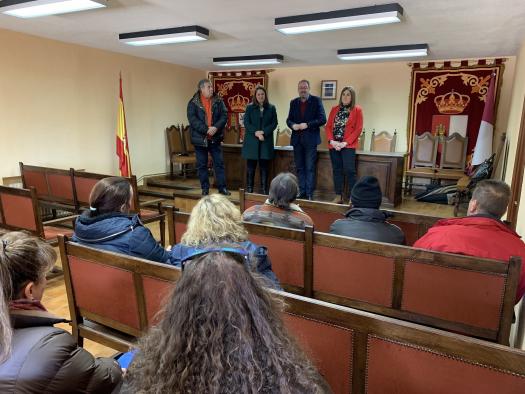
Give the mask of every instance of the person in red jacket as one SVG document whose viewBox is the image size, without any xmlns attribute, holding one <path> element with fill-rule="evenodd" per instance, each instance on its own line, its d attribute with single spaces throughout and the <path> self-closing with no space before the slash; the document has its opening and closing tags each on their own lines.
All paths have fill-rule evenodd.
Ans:
<svg viewBox="0 0 525 394">
<path fill-rule="evenodd" d="M 356 176 L 355 151 L 358 145 L 358 138 L 362 131 L 363 123 L 363 116 L 361 107 L 356 104 L 356 94 L 353 87 L 347 86 L 342 89 L 340 97 L 339 105 L 333 107 L 331 111 L 325 127 L 333 173 L 334 183 L 334 187 L 336 196 L 332 202 L 337 203 L 343 203 L 343 183 L 345 174 L 348 178 L 349 190 L 351 191 L 356 181 Z"/>
<path fill-rule="evenodd" d="M 500 260 L 508 262 L 511 256 L 521 257 L 522 263 L 520 278 L 517 292 L 516 303 L 520 300 L 525 292 L 525 244 L 517 233 L 505 225 L 500 219 L 505 214 L 510 198 L 510 188 L 505 182 L 494 180 L 485 180 L 478 183 L 470 200 L 466 217 L 445 219 L 440 220 L 421 238 L 413 245 L 414 247 L 432 250 Z"/>
</svg>

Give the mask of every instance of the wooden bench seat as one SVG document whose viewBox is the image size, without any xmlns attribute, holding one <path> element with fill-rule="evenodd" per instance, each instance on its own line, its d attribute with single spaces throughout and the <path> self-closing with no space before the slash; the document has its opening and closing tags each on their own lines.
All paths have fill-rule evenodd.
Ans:
<svg viewBox="0 0 525 394">
<path fill-rule="evenodd" d="M 268 290 L 283 298 L 285 305 L 283 316 L 285 325 L 316 366 L 335 394 L 350 393 L 471 393 L 484 393 L 515 394 L 525 392 L 525 352 L 496 344 L 403 321 L 287 293 Z M 180 270 L 174 267 L 74 244 L 60 237 L 60 246 L 72 319 L 73 332 L 80 345 L 85 337 L 119 350 L 127 350 L 137 335 L 142 335 L 165 302 L 163 298 L 172 288 L 180 276 Z"/>
<path fill-rule="evenodd" d="M 317 232 L 308 227 L 304 230 L 293 230 L 259 224 L 244 223 L 251 241 L 267 247 L 274 271 L 284 290 L 330 302 L 489 340 L 508 345 L 521 263 L 520 258 L 513 258 L 508 262 L 431 251 Z M 172 207 L 166 207 L 170 244 L 179 243 L 190 214 L 175 211 Z"/>
</svg>

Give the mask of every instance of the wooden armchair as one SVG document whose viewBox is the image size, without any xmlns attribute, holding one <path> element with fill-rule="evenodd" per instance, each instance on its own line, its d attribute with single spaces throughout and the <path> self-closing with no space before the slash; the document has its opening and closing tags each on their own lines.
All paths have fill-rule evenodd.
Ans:
<svg viewBox="0 0 525 394">
<path fill-rule="evenodd" d="M 411 169 L 406 171 L 405 175 L 406 177 L 406 188 L 407 192 L 411 192 L 413 184 L 413 177 L 419 177 L 435 179 L 436 175 L 436 167 L 437 151 L 439 139 L 437 136 L 433 136 L 430 132 L 426 132 L 420 135 L 414 135 L 412 157 Z"/>
<path fill-rule="evenodd" d="M 363 151 L 365 146 L 366 134 L 365 130 L 363 128 L 363 130 L 359 137 L 358 138 L 358 146 L 357 150 Z"/>
<path fill-rule="evenodd" d="M 170 158 L 170 176 L 174 178 L 174 164 L 181 164 L 181 175 L 186 178 L 188 171 L 188 166 L 196 164 L 196 157 L 194 153 L 188 152 L 185 142 L 189 140 L 189 127 L 186 133 L 188 138 L 183 138 L 182 126 L 172 126 L 166 128 L 166 133 Z"/>
<path fill-rule="evenodd" d="M 468 137 L 462 137 L 459 133 L 454 133 L 451 135 L 443 138 L 440 166 L 441 169 L 446 168 L 460 169 L 462 172 L 465 168 L 466 152 L 467 151 Z"/>
<path fill-rule="evenodd" d="M 276 141 L 275 145 L 278 146 L 290 146 L 291 136 L 291 131 L 288 129 L 281 130 L 283 131 L 278 130 L 277 133 Z"/>
<path fill-rule="evenodd" d="M 393 135 L 392 135 L 386 131 L 381 131 L 377 136 L 373 130 L 370 145 L 370 151 L 381 152 L 395 152 L 397 134 L 396 130 Z"/>
<path fill-rule="evenodd" d="M 226 144 L 238 144 L 239 142 L 239 131 L 235 126 L 231 126 L 229 127 L 225 127 L 224 132 L 224 136 L 223 143 Z"/>
</svg>

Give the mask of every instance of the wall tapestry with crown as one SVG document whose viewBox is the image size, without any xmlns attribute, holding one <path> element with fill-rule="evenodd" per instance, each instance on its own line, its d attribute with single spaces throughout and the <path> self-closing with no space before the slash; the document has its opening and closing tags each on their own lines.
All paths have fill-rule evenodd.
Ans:
<svg viewBox="0 0 525 394">
<path fill-rule="evenodd" d="M 455 132 L 468 137 L 467 156 L 466 165 L 470 163 L 479 130 L 491 76 L 494 72 L 496 90 L 494 114 L 496 114 L 504 67 L 503 59 L 496 59 L 490 66 L 486 60 L 480 60 L 473 64 L 466 61 L 458 62 L 458 66 L 452 66 L 450 61 L 443 63 L 441 67 L 437 67 L 434 63 L 430 62 L 424 66 L 419 63 L 413 63 L 411 83 L 408 143 L 409 151 L 411 158 L 414 134 L 419 135 L 429 130 L 433 135 L 447 136 Z M 408 161 L 406 166 L 410 168 Z"/>
<path fill-rule="evenodd" d="M 242 142 L 244 134 L 244 126 L 243 119 L 246 106 L 251 102 L 254 91 L 257 85 L 261 85 L 267 88 L 268 73 L 264 70 L 256 71 L 215 72 L 209 73 L 209 77 L 212 81 L 214 91 L 223 99 L 228 111 L 228 127 L 233 127 L 239 131 L 239 142 Z"/>
</svg>

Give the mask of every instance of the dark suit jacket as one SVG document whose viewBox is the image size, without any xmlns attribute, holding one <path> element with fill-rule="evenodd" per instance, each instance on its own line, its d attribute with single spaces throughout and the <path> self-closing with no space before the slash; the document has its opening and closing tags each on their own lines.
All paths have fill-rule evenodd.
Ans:
<svg viewBox="0 0 525 394">
<path fill-rule="evenodd" d="M 300 105 L 300 98 L 298 97 L 294 99 L 290 102 L 289 114 L 286 122 L 288 126 L 292 131 L 291 144 L 293 146 L 300 144 L 316 146 L 320 144 L 320 127 L 326 123 L 326 115 L 320 98 L 316 96 L 310 95 L 308 99 L 304 116 L 301 116 Z M 301 131 L 293 131 L 292 126 L 303 122 L 308 124 L 308 128 Z"/>
</svg>

